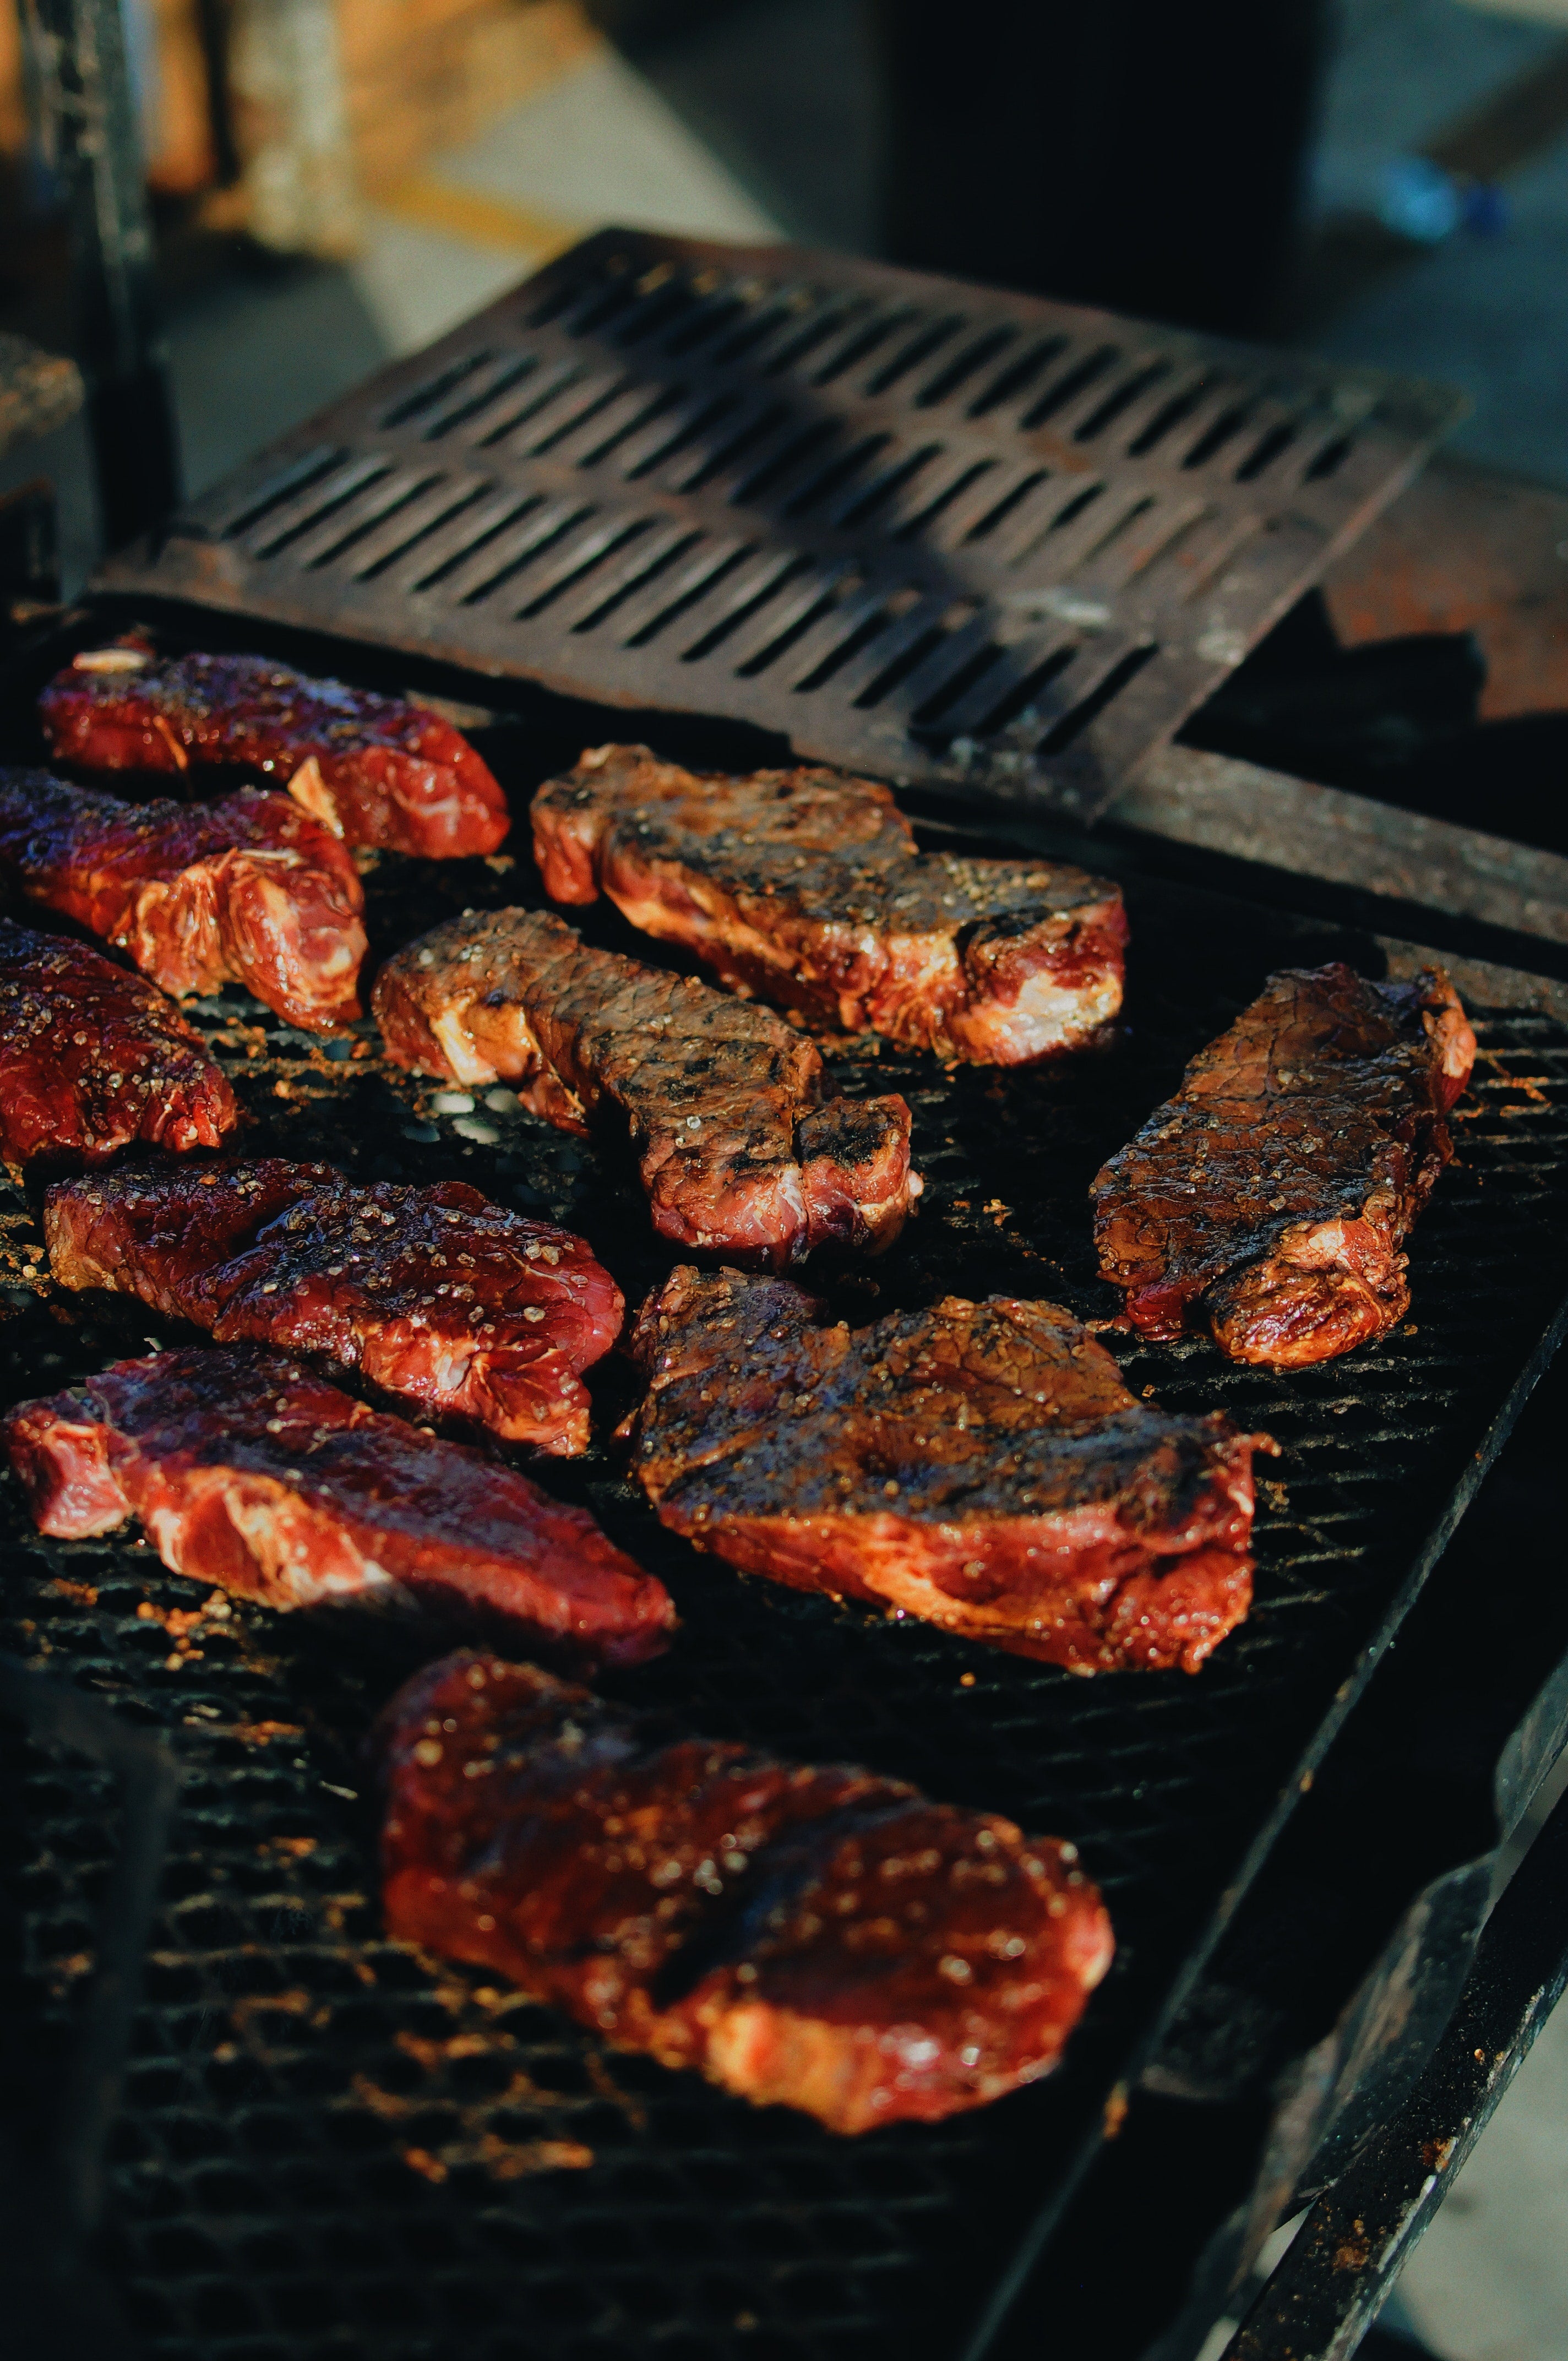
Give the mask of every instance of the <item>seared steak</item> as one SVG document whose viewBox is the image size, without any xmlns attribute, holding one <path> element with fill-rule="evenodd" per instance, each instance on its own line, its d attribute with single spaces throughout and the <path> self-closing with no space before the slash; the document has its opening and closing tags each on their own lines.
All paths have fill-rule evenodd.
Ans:
<svg viewBox="0 0 1568 2361">
<path fill-rule="evenodd" d="M 40 1156 L 64 1156 L 95 1163 L 134 1141 L 174 1151 L 217 1147 L 240 1118 L 233 1093 L 192 1027 L 153 985 L 79 941 L 46 936 L 0 918 L 0 1156 L 15 1164 Z"/>
<path fill-rule="evenodd" d="M 635 926 L 694 950 L 729 988 L 798 1009 L 814 1021 L 852 1031 L 872 1028 L 902 1042 L 973 1062 L 1012 1064 L 1053 1056 L 1091 1042 L 1120 1007 L 1126 927 L 1119 888 L 1072 866 L 922 853 L 886 787 L 823 769 L 700 775 L 658 761 L 646 748 L 609 745 L 585 753 L 576 771 L 540 788 L 532 803 L 535 857 L 554 899 L 581 905 L 604 891 Z"/>
<path fill-rule="evenodd" d="M 923 1184 L 909 1170 L 909 1109 L 901 1096 L 820 1102 L 823 1063 L 812 1042 L 777 1016 L 687 980 L 585 945 L 572 928 L 550 914 L 512 909 L 465 915 L 405 948 L 380 971 L 372 1003 L 390 1057 L 417 1072 L 477 1086 L 501 1079 L 524 1082 L 523 1104 L 565 1130 L 611 1126 L 630 1135 L 657 1234 L 679 1246 L 782 1268 L 828 1241 L 877 1250 L 895 1237 Z"/>
<path fill-rule="evenodd" d="M 221 1343 L 245 1340 L 327 1356 L 427 1413 L 453 1413 L 559 1455 L 586 1447 L 590 1404 L 579 1373 L 602 1356 L 618 1336 L 624 1305 L 618 1287 L 580 1238 L 500 1208 L 461 1181 L 424 1188 L 353 1183 L 330 1167 L 267 1159 L 219 1167 L 120 1171 L 56 1185 L 46 1199 L 44 1228 L 54 1278 L 66 1287 L 114 1289 L 207 1330 Z"/>
<path fill-rule="evenodd" d="M 355 987 L 366 947 L 363 888 L 350 855 L 325 827 L 283 796 L 245 790 L 207 807 L 160 801 L 137 806 L 69 786 L 40 772 L 0 771 L 0 872 L 10 871 L 28 898 L 68 915 L 126 952 L 164 991 L 177 997 L 237 981 L 289 1021 L 307 1029 L 328 1030 L 360 1016 Z"/>
<path fill-rule="evenodd" d="M 806 1767 L 734 1744 L 689 1738 L 527 1667 L 466 1652 L 422 1672 L 388 1708 L 379 1733 L 388 1793 L 383 1848 L 385 1916 L 391 1935 L 494 1970 L 567 2012 L 613 2045 L 696 2070 L 757 2104 L 792 2104 L 843 2134 L 943 2116 L 984 2103 L 1049 2070 L 1113 1952 L 1109 1919 L 1070 1843 L 1026 1837 L 1002 1817 L 931 1803 L 907 1784 L 848 1766 Z"/>
<path fill-rule="evenodd" d="M 193 654 L 161 662 L 145 645 L 131 640 L 107 649 L 84 652 L 45 689 L 38 705 L 45 734 L 57 759 L 89 770 L 184 773 L 193 766 L 240 766 L 283 788 L 346 843 L 437 857 L 492 853 L 510 825 L 505 797 L 488 768 L 455 726 L 427 708 L 327 679 L 311 679 L 260 655 Z"/>
<path fill-rule="evenodd" d="M 661 1648 L 675 1617 L 666 1591 L 610 1543 L 585 1510 L 553 1500 L 520 1474 L 358 1402 L 293 1361 L 242 1348 L 180 1350 L 122 1363 L 70 1392 L 20 1405 L 5 1417 L 0 1434 L 41 1532 L 71 1539 L 107 1532 L 134 1514 L 170 1568 L 281 1609 L 317 1604 L 403 1604 L 466 1623 L 505 1628 L 516 1642 L 546 1647 L 583 1664 L 638 1662 Z"/>
<path fill-rule="evenodd" d="M 826 1323 L 820 1305 L 787 1282 L 681 1268 L 642 1307 L 632 1342 L 650 1385 L 634 1423 L 636 1473 L 664 1523 L 741 1567 L 797 1587 L 873 1603 L 1082 1674 L 1122 1668 L 1195 1670 L 1247 1610 L 1251 1597 L 1252 1451 L 1263 1438 L 1240 1435 L 1223 1416 L 1176 1417 L 1132 1397 L 1109 1356 L 1064 1309 L 1038 1301 L 948 1298 L 927 1312 L 894 1313 L 860 1331 Z"/>
<path fill-rule="evenodd" d="M 1177 1097 L 1157 1110 L 1095 1179 L 1095 1233 L 1103 1277 L 1126 1290 L 1128 1318 L 1143 1334 L 1168 1339 L 1188 1327 L 1207 1327 L 1224 1354 L 1239 1361 L 1293 1367 L 1339 1355 L 1386 1333 L 1408 1310 L 1407 1258 L 1399 1250 L 1453 1150 L 1445 1116 L 1468 1082 L 1475 1042 L 1453 988 L 1441 971 L 1424 972 L 1414 983 L 1372 983 L 1338 962 L 1316 970 L 1280 972 L 1234 1025 L 1190 1064 Z"/>
</svg>

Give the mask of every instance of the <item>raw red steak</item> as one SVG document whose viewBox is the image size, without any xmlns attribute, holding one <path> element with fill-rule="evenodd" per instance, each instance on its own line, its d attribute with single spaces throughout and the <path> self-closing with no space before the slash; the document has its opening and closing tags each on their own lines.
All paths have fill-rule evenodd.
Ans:
<svg viewBox="0 0 1568 2361">
<path fill-rule="evenodd" d="M 44 1226 L 54 1278 L 66 1287 L 115 1289 L 209 1331 L 220 1343 L 246 1340 L 323 1356 L 359 1371 L 373 1385 L 427 1411 L 470 1418 L 505 1437 L 567 1455 L 587 1446 L 590 1404 L 579 1373 L 602 1356 L 618 1336 L 624 1305 L 619 1288 L 579 1237 L 516 1215 L 456 1180 L 426 1188 L 353 1183 L 330 1167 L 269 1159 L 213 1168 L 121 1171 L 59 1184 L 47 1194 Z"/>
<path fill-rule="evenodd" d="M 869 1028 L 950 1058 L 1007 1065 L 1057 1055 L 1093 1040 L 1120 1008 L 1127 927 L 1119 887 L 1067 864 L 922 853 L 887 787 L 824 769 L 696 775 L 638 747 L 609 745 L 586 752 L 574 773 L 542 786 L 532 804 L 535 857 L 555 900 L 587 904 L 602 889 L 636 927 L 693 950 L 732 989 L 803 1011 L 812 1021 L 855 1032 Z"/>
<path fill-rule="evenodd" d="M 182 773 L 192 766 L 240 766 L 281 787 L 348 844 L 439 857 L 492 853 L 510 826 L 505 796 L 486 764 L 453 723 L 416 703 L 303 675 L 258 654 L 192 654 L 160 662 L 144 644 L 132 642 L 83 653 L 45 689 L 38 705 L 45 733 L 57 759 L 89 770 Z"/>
<path fill-rule="evenodd" d="M 1124 1668 L 1196 1670 L 1251 1604 L 1252 1451 L 1266 1438 L 1240 1435 L 1224 1416 L 1175 1417 L 1131 1396 L 1111 1357 L 1064 1309 L 1035 1301 L 946 1299 L 928 1311 L 894 1313 L 860 1331 L 826 1323 L 820 1305 L 787 1282 L 680 1268 L 641 1310 L 632 1345 L 651 1381 L 635 1425 L 635 1471 L 664 1523 L 742 1568 L 800 1588 L 864 1600 L 1081 1674 Z"/>
<path fill-rule="evenodd" d="M 30 899 L 62 912 L 123 950 L 168 994 L 208 993 L 231 981 L 240 983 L 287 1020 L 309 1030 L 329 1030 L 359 1016 L 356 983 L 366 949 L 363 889 L 350 856 L 328 829 L 283 796 L 245 790 L 205 807 L 162 801 L 137 806 L 69 786 L 42 773 L 0 770 L 0 870 L 9 870 Z"/>
<path fill-rule="evenodd" d="M 630 1136 L 657 1234 L 677 1245 L 780 1268 L 830 1242 L 877 1251 L 895 1238 L 924 1184 L 909 1169 L 909 1109 L 901 1096 L 823 1100 L 824 1065 L 816 1046 L 776 1016 L 687 980 L 587 946 L 556 917 L 517 908 L 465 915 L 405 948 L 380 971 L 372 1002 L 390 1057 L 416 1071 L 468 1084 L 523 1081 L 523 1104 L 565 1129 L 613 1128 Z"/>
<path fill-rule="evenodd" d="M 391 1935 L 499 1971 L 620 2047 L 691 2069 L 758 2104 L 788 2103 L 850 2135 L 904 2120 L 933 2121 L 992 2100 L 1049 2071 L 1113 1953 L 1109 1916 L 1070 1844 L 1027 1837 L 1003 1817 L 932 1803 L 908 1785 L 852 1766 L 802 1766 L 733 1744 L 687 1738 L 529 1668 L 465 1652 L 424 1671 L 391 1702 L 378 1732 L 388 1792 L 383 1852 L 385 1913 Z"/>
<path fill-rule="evenodd" d="M 110 1531 L 134 1513 L 170 1569 L 282 1609 L 317 1604 L 404 1604 L 480 1627 L 505 1627 L 513 1642 L 545 1646 L 584 1664 L 638 1662 L 661 1649 L 675 1618 L 667 1592 L 609 1542 L 586 1511 L 554 1500 L 518 1473 L 360 1403 L 295 1362 L 243 1348 L 180 1350 L 122 1363 L 75 1389 L 14 1409 L 0 1433 L 40 1531 L 72 1539 Z"/>
<path fill-rule="evenodd" d="M 77 1158 L 94 1164 L 134 1141 L 179 1152 L 218 1146 L 240 1117 L 232 1091 L 191 1027 L 151 984 L 83 944 L 0 921 L 0 1156 L 16 1164 L 39 1156 Z"/>
<path fill-rule="evenodd" d="M 1373 983 L 1340 963 L 1271 976 L 1260 998 L 1188 1068 L 1180 1090 L 1102 1170 L 1092 1185 L 1102 1275 L 1126 1291 L 1128 1318 L 1143 1334 L 1168 1339 L 1188 1327 L 1207 1327 L 1224 1354 L 1239 1361 L 1295 1367 L 1334 1356 L 1387 1333 L 1409 1308 L 1407 1258 L 1399 1250 L 1453 1151 L 1445 1116 L 1468 1082 L 1476 1044 L 1454 991 L 1441 971 L 1425 972 L 1412 983 Z"/>
</svg>

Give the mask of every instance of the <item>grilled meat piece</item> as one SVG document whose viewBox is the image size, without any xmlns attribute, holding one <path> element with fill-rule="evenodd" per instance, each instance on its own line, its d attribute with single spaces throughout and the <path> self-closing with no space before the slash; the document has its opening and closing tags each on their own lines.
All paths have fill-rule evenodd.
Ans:
<svg viewBox="0 0 1568 2361">
<path fill-rule="evenodd" d="M 160 801 L 137 807 L 71 787 L 40 772 L 0 770 L 0 871 L 9 870 L 29 898 L 69 916 L 123 950 L 166 992 L 177 997 L 237 981 L 290 1022 L 311 1030 L 330 1030 L 359 1016 L 356 981 L 366 949 L 363 890 L 351 857 L 327 829 L 283 796 L 244 790 L 206 807 Z"/>
<path fill-rule="evenodd" d="M 634 1422 L 635 1472 L 664 1523 L 741 1568 L 802 1588 L 872 1603 L 1076 1672 L 1198 1666 L 1246 1613 L 1251 1598 L 1252 1453 L 1266 1438 L 1239 1434 L 1223 1416 L 1173 1417 L 1129 1394 L 1112 1358 L 1064 1309 L 1038 1301 L 948 1298 L 927 1312 L 895 1312 L 860 1331 L 825 1323 L 821 1305 L 787 1282 L 678 1268 L 641 1310 L 631 1345 L 651 1382 Z"/>
<path fill-rule="evenodd" d="M 559 1455 L 587 1446 L 590 1404 L 579 1373 L 601 1357 L 619 1334 L 624 1303 L 618 1287 L 580 1238 L 500 1208 L 461 1181 L 424 1188 L 351 1182 L 331 1167 L 266 1159 L 214 1168 L 125 1170 L 58 1184 L 46 1197 L 44 1229 L 54 1278 L 66 1287 L 114 1289 L 208 1331 L 221 1343 L 247 1341 L 325 1356 L 429 1413 L 452 1413 Z"/>
<path fill-rule="evenodd" d="M 1408 1310 L 1407 1258 L 1398 1251 L 1453 1150 L 1444 1117 L 1467 1084 L 1476 1044 L 1453 988 L 1441 971 L 1426 971 L 1412 983 L 1374 983 L 1336 961 L 1316 970 L 1277 972 L 1235 1024 L 1190 1064 L 1177 1097 L 1157 1110 L 1094 1180 L 1095 1233 L 1102 1276 L 1126 1290 L 1128 1318 L 1143 1334 L 1162 1339 L 1205 1325 L 1225 1355 L 1243 1362 L 1295 1367 L 1336 1356 L 1386 1334 Z"/>
<path fill-rule="evenodd" d="M 504 1079 L 525 1082 L 523 1104 L 568 1131 L 611 1126 L 630 1134 L 657 1233 L 678 1245 L 782 1267 L 829 1241 L 878 1250 L 895 1237 L 923 1184 L 909 1170 L 909 1108 L 900 1096 L 821 1103 L 823 1063 L 814 1045 L 781 1018 L 696 983 L 585 945 L 573 929 L 553 915 L 510 909 L 465 915 L 405 948 L 379 972 L 372 1004 L 390 1057 L 414 1071 L 472 1086 Z"/>
<path fill-rule="evenodd" d="M 68 1156 L 95 1163 L 137 1140 L 174 1152 L 217 1147 L 240 1118 L 232 1090 L 190 1026 L 151 984 L 78 941 L 43 935 L 0 918 L 0 1156 L 16 1164 L 40 1156 Z"/>
<path fill-rule="evenodd" d="M 729 988 L 798 1009 L 812 1020 L 850 1031 L 875 1029 L 901 1042 L 972 1062 L 1014 1064 L 1056 1055 L 1091 1042 L 1121 1006 L 1126 923 L 1119 888 L 1076 868 L 1049 862 L 922 854 L 885 786 L 822 769 L 764 772 L 743 777 L 691 774 L 638 747 L 608 745 L 585 753 L 576 771 L 540 788 L 532 804 L 535 856 L 554 899 L 588 904 L 601 889 L 636 927 L 695 951 Z"/>
<path fill-rule="evenodd" d="M 1050 2070 L 1113 1951 L 1108 1915 L 1069 1843 L 1027 1838 L 1001 1816 L 932 1803 L 905 1784 L 849 1766 L 804 1767 L 737 1745 L 676 1736 L 651 1715 L 630 1713 L 530 1668 L 465 1652 L 423 1671 L 389 1705 L 378 1731 L 388 1794 L 383 1841 L 384 1906 L 390 1934 L 499 1971 L 622 2048 L 647 2051 L 669 2067 L 688 2067 L 757 2104 L 788 2103 L 850 2135 L 907 2119 L 931 2121 L 984 2103 Z"/>
<path fill-rule="evenodd" d="M 38 704 L 45 734 L 57 759 L 89 770 L 183 773 L 192 766 L 242 766 L 280 786 L 350 846 L 386 848 L 439 858 L 495 852 L 509 830 L 505 796 L 486 764 L 455 725 L 419 704 L 300 675 L 261 655 L 195 653 L 162 662 L 135 640 L 82 653 L 45 689 Z"/>
<path fill-rule="evenodd" d="M 514 1642 L 544 1646 L 584 1664 L 638 1662 L 662 1648 L 675 1616 L 665 1589 L 610 1543 L 585 1510 L 554 1501 L 521 1475 L 471 1451 L 371 1410 L 293 1361 L 242 1348 L 179 1350 L 121 1363 L 77 1389 L 12 1410 L 0 1434 L 40 1531 L 70 1539 L 104 1532 L 135 1514 L 169 1568 L 281 1609 L 317 1604 L 404 1604 L 480 1627 L 505 1627 Z"/>
</svg>

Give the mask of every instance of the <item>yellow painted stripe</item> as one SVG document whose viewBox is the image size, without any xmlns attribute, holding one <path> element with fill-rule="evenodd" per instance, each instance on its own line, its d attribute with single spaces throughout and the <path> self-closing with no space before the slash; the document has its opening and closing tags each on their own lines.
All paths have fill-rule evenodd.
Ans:
<svg viewBox="0 0 1568 2361">
<path fill-rule="evenodd" d="M 586 236 L 592 225 L 455 187 L 428 176 L 416 176 L 378 199 L 379 208 L 417 227 L 441 233 L 470 243 L 544 260 L 565 250 Z"/>
</svg>

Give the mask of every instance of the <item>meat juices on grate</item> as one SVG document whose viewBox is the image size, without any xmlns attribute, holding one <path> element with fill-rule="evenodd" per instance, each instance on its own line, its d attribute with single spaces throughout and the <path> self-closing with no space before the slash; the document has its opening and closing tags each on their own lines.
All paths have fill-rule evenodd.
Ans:
<svg viewBox="0 0 1568 2361">
<path fill-rule="evenodd" d="M 231 981 L 240 983 L 288 1021 L 309 1030 L 328 1030 L 358 1017 L 357 974 L 366 949 L 362 885 L 350 855 L 324 826 L 281 795 L 244 790 L 208 807 L 161 801 L 137 806 L 70 786 L 38 771 L 0 770 L 0 870 L 13 873 L 27 897 L 69 916 L 121 949 L 169 994 L 206 994 Z"/>
<path fill-rule="evenodd" d="M 632 1422 L 634 1469 L 663 1523 L 742 1568 L 797 1587 L 875 1604 L 1076 1672 L 1199 1667 L 1251 1602 L 1252 1453 L 1268 1438 L 1239 1434 L 1223 1415 L 1173 1416 L 1131 1396 L 1111 1357 L 1064 1309 L 1040 1301 L 947 1298 L 928 1311 L 895 1312 L 858 1332 L 826 1323 L 821 1305 L 788 1282 L 683 1268 L 643 1305 L 631 1341 L 650 1389 Z"/>
<path fill-rule="evenodd" d="M 636 927 L 694 950 L 729 988 L 799 1009 L 812 1020 L 853 1031 L 873 1029 L 901 1042 L 972 1062 L 1011 1064 L 1058 1055 L 1092 1041 L 1120 1008 L 1127 928 L 1119 887 L 1066 864 L 923 853 L 885 786 L 824 769 L 696 775 L 638 747 L 608 745 L 585 753 L 574 773 L 545 784 L 532 800 L 534 853 L 554 899 L 589 904 L 601 889 Z"/>
<path fill-rule="evenodd" d="M 465 915 L 403 949 L 380 970 L 371 1003 L 391 1058 L 424 1074 L 478 1086 L 502 1078 L 525 1083 L 523 1104 L 567 1131 L 611 1125 L 629 1132 L 657 1234 L 677 1245 L 780 1268 L 830 1241 L 877 1251 L 896 1237 L 923 1183 L 909 1170 L 909 1110 L 902 1096 L 821 1101 L 824 1065 L 816 1046 L 777 1016 L 690 980 L 590 947 L 555 916 L 516 908 Z"/>
<path fill-rule="evenodd" d="M 505 796 L 485 763 L 453 723 L 417 703 L 302 675 L 261 655 L 194 653 L 164 661 L 133 639 L 112 648 L 84 652 L 45 689 L 38 702 L 43 730 L 56 758 L 88 770 L 181 773 L 193 766 L 243 766 L 278 785 L 348 844 L 439 857 L 493 853 L 510 827 Z"/>
<path fill-rule="evenodd" d="M 619 1334 L 624 1305 L 620 1290 L 580 1237 L 510 1213 L 458 1180 L 426 1187 L 353 1183 L 329 1166 L 265 1159 L 214 1168 L 122 1170 L 55 1185 L 45 1199 L 44 1231 L 54 1278 L 65 1287 L 114 1289 L 210 1332 L 219 1343 L 247 1341 L 327 1356 L 428 1413 L 454 1414 L 557 1455 L 580 1452 L 588 1442 L 589 1400 L 579 1373 L 603 1356 Z"/>
<path fill-rule="evenodd" d="M 464 1652 L 419 1674 L 387 1708 L 378 1735 L 387 1789 L 382 1873 L 389 1934 L 500 1972 L 622 2048 L 647 2051 L 671 2068 L 692 2068 L 755 2104 L 787 2103 L 849 2135 L 905 2120 L 932 2121 L 987 2103 L 1050 2070 L 1113 1953 L 1109 1916 L 1070 1844 L 1026 1837 L 1003 1817 L 932 1803 L 908 1784 L 848 1765 L 796 1765 L 747 1747 L 675 1735 L 661 1719 L 613 1706 L 532 1669 Z"/>
<path fill-rule="evenodd" d="M 560 1653 L 583 1664 L 638 1663 L 662 1648 L 675 1619 L 667 1591 L 609 1543 L 586 1510 L 554 1501 L 522 1476 L 470 1450 L 373 1411 L 292 1361 L 242 1348 L 178 1350 L 121 1363 L 74 1389 L 18 1406 L 5 1416 L 0 1435 L 40 1531 L 65 1539 L 104 1533 L 135 1514 L 169 1568 L 278 1609 L 348 1603 L 408 1605 Z"/>
<path fill-rule="evenodd" d="M 74 1157 L 93 1164 L 137 1141 L 178 1153 L 218 1146 L 240 1118 L 232 1090 L 192 1028 L 153 985 L 81 942 L 39 933 L 0 918 L 0 1156 L 15 1164 L 40 1156 Z"/>
<path fill-rule="evenodd" d="M 1102 1169 L 1092 1185 L 1102 1276 L 1126 1290 L 1128 1319 L 1145 1335 L 1165 1339 L 1206 1325 L 1223 1352 L 1237 1361 L 1296 1367 L 1342 1354 L 1387 1333 L 1409 1307 L 1406 1257 L 1398 1250 L 1453 1151 L 1445 1116 L 1465 1088 L 1475 1055 L 1475 1038 L 1453 986 L 1441 970 L 1425 971 L 1411 983 L 1376 983 L 1339 962 L 1272 975 L 1259 998 L 1188 1067 L 1180 1089 Z"/>
</svg>

